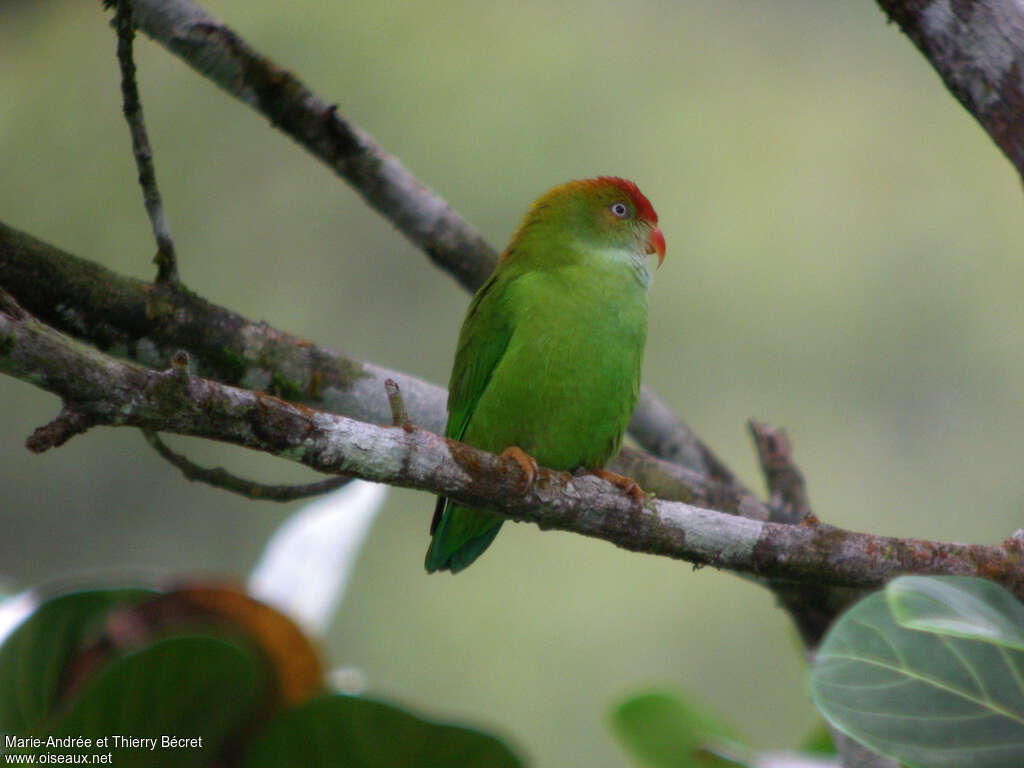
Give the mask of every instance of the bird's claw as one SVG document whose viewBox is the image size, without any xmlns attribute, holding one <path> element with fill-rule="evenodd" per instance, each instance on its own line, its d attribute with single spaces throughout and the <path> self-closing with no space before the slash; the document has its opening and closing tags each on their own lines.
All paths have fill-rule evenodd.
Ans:
<svg viewBox="0 0 1024 768">
<path fill-rule="evenodd" d="M 641 508 L 645 506 L 647 499 L 647 495 L 639 485 L 633 479 L 605 469 L 598 469 L 589 473 L 607 481 L 620 488 L 633 498 L 637 505 Z"/>
<path fill-rule="evenodd" d="M 500 455 L 501 458 L 509 458 L 515 461 L 522 471 L 525 477 L 524 486 L 522 492 L 524 494 L 531 488 L 535 480 L 538 468 L 538 462 L 518 446 L 512 445 L 503 450 Z"/>
</svg>

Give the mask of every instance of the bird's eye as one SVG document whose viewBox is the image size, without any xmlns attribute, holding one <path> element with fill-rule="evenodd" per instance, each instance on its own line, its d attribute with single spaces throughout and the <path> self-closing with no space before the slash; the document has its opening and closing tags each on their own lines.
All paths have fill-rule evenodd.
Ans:
<svg viewBox="0 0 1024 768">
<path fill-rule="evenodd" d="M 611 205 L 609 209 L 614 216 L 621 219 L 626 219 L 629 215 L 629 208 L 624 202 L 616 202 Z"/>
</svg>

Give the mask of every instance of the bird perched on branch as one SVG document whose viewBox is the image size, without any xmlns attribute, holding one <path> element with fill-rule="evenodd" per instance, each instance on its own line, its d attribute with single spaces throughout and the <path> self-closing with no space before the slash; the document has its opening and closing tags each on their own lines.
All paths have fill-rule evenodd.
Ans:
<svg viewBox="0 0 1024 768">
<path fill-rule="evenodd" d="M 652 276 L 646 258 L 655 253 L 661 265 L 666 245 L 653 207 L 634 183 L 614 176 L 567 182 L 550 190 L 529 208 L 493 273 L 475 295 L 462 325 L 449 386 L 447 436 L 478 448 L 514 458 L 531 484 L 538 463 L 557 470 L 593 472 L 643 498 L 643 493 L 633 481 L 602 469 L 618 450 L 638 397 L 643 350 L 647 332 L 647 290 Z M 465 569 L 487 548 L 497 534 L 504 519 L 489 512 L 466 508 L 442 496 L 437 502 L 425 564 L 428 571 Z"/>
</svg>

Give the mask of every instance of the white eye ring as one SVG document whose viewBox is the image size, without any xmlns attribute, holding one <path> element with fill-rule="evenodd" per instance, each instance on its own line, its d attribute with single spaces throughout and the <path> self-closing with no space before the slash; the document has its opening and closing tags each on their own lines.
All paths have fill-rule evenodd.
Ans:
<svg viewBox="0 0 1024 768">
<path fill-rule="evenodd" d="M 611 205 L 609 209 L 616 218 L 624 219 L 629 216 L 629 209 L 625 203 L 621 202 L 616 202 Z"/>
</svg>

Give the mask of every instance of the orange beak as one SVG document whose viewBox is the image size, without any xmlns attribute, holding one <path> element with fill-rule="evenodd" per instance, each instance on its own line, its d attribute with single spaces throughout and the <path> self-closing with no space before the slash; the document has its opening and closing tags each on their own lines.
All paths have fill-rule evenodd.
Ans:
<svg viewBox="0 0 1024 768">
<path fill-rule="evenodd" d="M 666 245 L 664 237 L 660 229 L 655 226 L 651 232 L 647 241 L 646 248 L 646 254 L 658 254 L 658 266 L 660 267 L 664 260 L 666 249 Z"/>
</svg>

